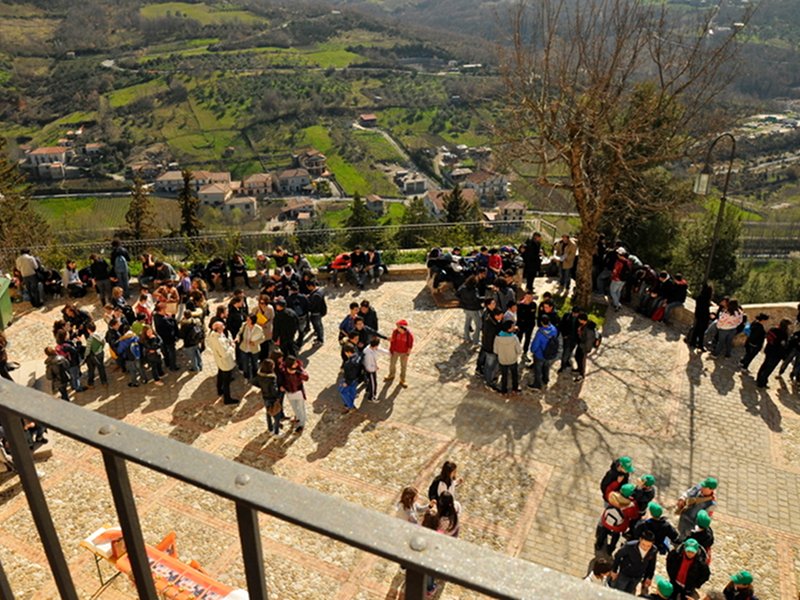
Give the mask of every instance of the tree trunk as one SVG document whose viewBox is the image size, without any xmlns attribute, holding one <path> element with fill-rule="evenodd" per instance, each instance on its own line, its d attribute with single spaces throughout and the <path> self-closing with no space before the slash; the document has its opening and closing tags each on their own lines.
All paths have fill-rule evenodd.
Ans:
<svg viewBox="0 0 800 600">
<path fill-rule="evenodd" d="M 597 227 L 596 223 L 584 221 L 578 237 L 578 248 L 579 252 L 577 266 L 575 296 L 575 304 L 588 313 L 591 307 L 592 287 L 592 276 L 593 258 L 596 250 L 598 235 Z"/>
</svg>

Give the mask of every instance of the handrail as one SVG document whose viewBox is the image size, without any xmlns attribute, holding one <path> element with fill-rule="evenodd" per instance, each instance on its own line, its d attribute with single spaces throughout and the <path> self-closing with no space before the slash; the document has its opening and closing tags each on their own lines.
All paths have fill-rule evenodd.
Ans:
<svg viewBox="0 0 800 600">
<path fill-rule="evenodd" d="M 125 508 L 123 517 L 130 518 L 133 501 L 124 466 L 128 460 L 236 502 L 240 531 L 250 532 L 242 538 L 243 554 L 252 597 L 265 597 L 264 588 L 253 590 L 253 583 L 263 578 L 263 567 L 253 566 L 260 558 L 260 544 L 250 548 L 257 537 L 257 521 L 249 511 L 262 512 L 338 541 L 405 566 L 407 574 L 407 598 L 420 599 L 424 596 L 423 575 L 429 574 L 496 598 L 567 599 L 623 599 L 621 593 L 591 586 L 576 578 L 515 558 L 431 531 L 327 495 L 239 463 L 234 462 L 75 405 L 57 400 L 33 389 L 0 380 L 0 419 L 6 429 L 37 527 L 44 498 L 37 498 L 36 477 L 30 453 L 24 442 L 19 417 L 26 417 L 103 452 L 117 509 Z M 137 518 L 129 531 L 122 518 L 124 535 L 141 538 Z M 47 529 L 48 509 L 44 503 L 47 514 L 39 535 L 56 533 Z M 114 481 L 122 465 L 123 481 Z M 129 503 L 117 502 L 120 493 L 124 500 L 130 494 Z"/>
</svg>

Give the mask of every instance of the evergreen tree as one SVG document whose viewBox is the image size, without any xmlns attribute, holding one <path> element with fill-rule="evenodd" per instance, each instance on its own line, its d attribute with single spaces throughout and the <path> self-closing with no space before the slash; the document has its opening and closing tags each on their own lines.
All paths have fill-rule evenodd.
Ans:
<svg viewBox="0 0 800 600">
<path fill-rule="evenodd" d="M 200 202 L 192 187 L 192 172 L 187 169 L 182 171 L 183 183 L 183 187 L 178 197 L 178 201 L 181 212 L 181 219 L 180 234 L 191 237 L 198 235 L 203 226 L 198 216 L 200 206 Z"/>
<path fill-rule="evenodd" d="M 131 190 L 131 202 L 125 217 L 130 233 L 134 239 L 142 239 L 154 234 L 156 229 L 155 224 L 154 213 L 151 200 L 146 190 L 145 190 L 143 181 L 137 177 L 134 180 Z"/>
<path fill-rule="evenodd" d="M 710 203 L 702 217 L 686 222 L 677 238 L 673 253 L 672 272 L 679 272 L 688 280 L 691 291 L 698 291 L 702 283 L 705 270 L 711 249 L 718 208 L 718 204 Z M 716 297 L 733 294 L 744 281 L 744 276 L 738 260 L 738 252 L 741 241 L 741 216 L 735 207 L 728 205 L 725 210 L 714 254 L 710 276 Z"/>
<path fill-rule="evenodd" d="M 365 202 L 361 199 L 360 194 L 356 192 L 353 198 L 351 212 L 345 223 L 345 227 L 349 229 L 356 228 L 375 227 L 377 224 L 377 219 L 373 212 L 368 209 Z M 377 231 L 366 231 L 360 230 L 349 232 L 347 239 L 348 246 L 352 248 L 357 245 L 365 246 L 374 245 L 378 237 Z"/>
<path fill-rule="evenodd" d="M 471 220 L 471 206 L 463 197 L 462 189 L 457 184 L 450 193 L 446 195 L 445 208 L 446 222 L 451 223 L 457 223 Z"/>
<path fill-rule="evenodd" d="M 52 240 L 52 234 L 46 220 L 34 210 L 30 203 L 29 185 L 15 163 L 8 158 L 5 139 L 0 136 L 0 248 L 16 248 L 24 246 L 37 246 L 49 244 Z"/>
<path fill-rule="evenodd" d="M 430 237 L 430 228 L 424 227 L 413 227 L 414 225 L 427 224 L 432 223 L 433 219 L 421 198 L 415 196 L 407 207 L 401 221 L 402 226 L 398 231 L 396 235 L 396 240 L 399 247 L 404 248 L 411 248 L 426 246 L 426 239 Z"/>
</svg>

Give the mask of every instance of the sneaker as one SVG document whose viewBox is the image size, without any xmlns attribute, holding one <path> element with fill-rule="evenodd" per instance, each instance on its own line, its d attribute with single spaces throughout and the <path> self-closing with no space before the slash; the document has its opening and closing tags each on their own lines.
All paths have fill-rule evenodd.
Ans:
<svg viewBox="0 0 800 600">
<path fill-rule="evenodd" d="M 579 374 L 580 375 L 576 375 L 573 379 L 574 382 L 581 382 L 584 378 L 583 376 Z"/>
<path fill-rule="evenodd" d="M 299 427 L 298 427 L 294 430 L 294 434 L 299 435 L 303 433 L 303 429 L 305 429 L 301 426 Z"/>
<path fill-rule="evenodd" d="M 349 414 L 351 409 L 345 407 L 342 412 L 343 415 Z"/>
<path fill-rule="evenodd" d="M 386 382 L 390 382 L 393 381 L 394 377 L 387 377 L 382 381 Z"/>
<path fill-rule="evenodd" d="M 408 384 L 404 381 L 402 381 L 399 383 L 400 387 L 404 388 L 408 388 Z"/>
<path fill-rule="evenodd" d="M 372 403 L 374 403 L 376 404 L 380 402 L 378 398 L 374 398 L 370 399 L 371 404 Z"/>
</svg>

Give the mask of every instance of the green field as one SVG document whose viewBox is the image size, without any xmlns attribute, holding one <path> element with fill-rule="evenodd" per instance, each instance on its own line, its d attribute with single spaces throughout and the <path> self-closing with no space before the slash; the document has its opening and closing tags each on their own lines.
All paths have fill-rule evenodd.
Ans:
<svg viewBox="0 0 800 600">
<path fill-rule="evenodd" d="M 202 3 L 194 4 L 182 2 L 167 2 L 159 4 L 151 4 L 141 7 L 140 14 L 143 18 L 150 19 L 160 18 L 169 15 L 177 15 L 196 20 L 202 25 L 214 25 L 234 22 L 249 23 L 247 24 L 266 22 L 264 18 L 245 10 L 231 9 L 222 9 Z"/>
<path fill-rule="evenodd" d="M 44 217 L 56 232 L 73 231 L 111 231 L 125 226 L 125 216 L 130 203 L 130 198 L 125 196 L 115 197 L 44 198 L 32 200 L 31 204 L 36 211 Z M 152 202 L 157 216 L 156 220 L 163 228 L 174 227 L 179 221 L 179 211 L 176 201 L 153 197 Z"/>
<path fill-rule="evenodd" d="M 393 145 L 388 142 L 384 136 L 377 132 L 371 131 L 355 130 L 354 135 L 358 141 L 362 143 L 367 147 L 370 157 L 374 160 L 380 162 L 390 162 L 401 163 L 405 160 L 397 151 Z"/>
<path fill-rule="evenodd" d="M 109 93 L 107 96 L 109 104 L 112 108 L 117 108 L 125 106 L 140 98 L 154 95 L 167 90 L 168 87 L 161 77 L 147 82 L 119 89 Z"/>
</svg>

